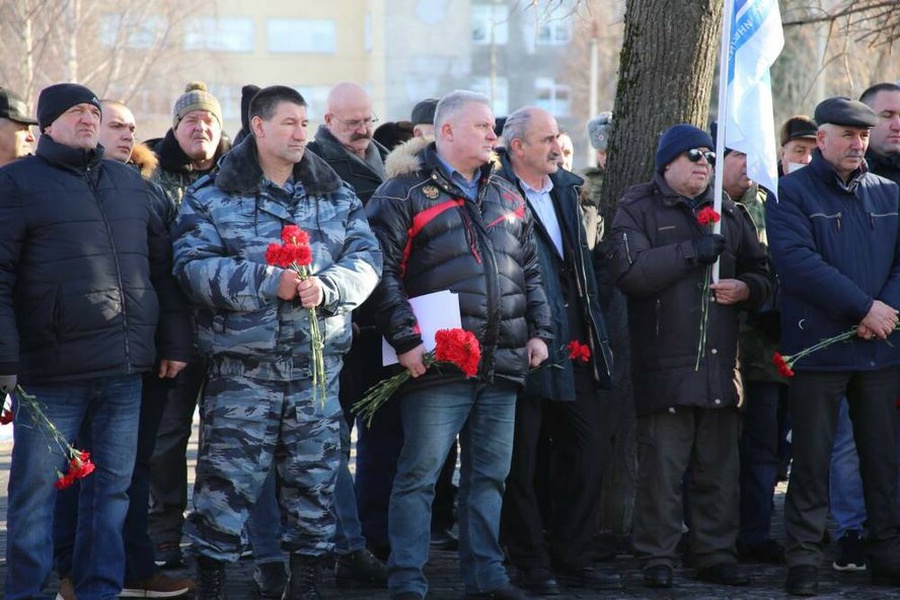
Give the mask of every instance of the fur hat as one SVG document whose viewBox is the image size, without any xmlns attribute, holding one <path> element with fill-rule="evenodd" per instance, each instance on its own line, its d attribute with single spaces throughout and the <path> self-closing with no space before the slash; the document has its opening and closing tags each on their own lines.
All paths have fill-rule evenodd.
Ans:
<svg viewBox="0 0 900 600">
<path fill-rule="evenodd" d="M 185 89 L 185 93 L 178 98 L 174 106 L 173 113 L 173 129 L 176 129 L 181 120 L 189 113 L 196 110 L 204 110 L 210 112 L 218 120 L 220 125 L 223 123 L 221 107 L 219 102 L 213 95 L 208 92 L 206 84 L 197 81 L 188 83 Z"/>
<path fill-rule="evenodd" d="M 85 103 L 92 104 L 102 111 L 101 104 L 95 93 L 83 85 L 72 83 L 61 83 L 46 87 L 40 93 L 37 106 L 37 112 L 39 127 L 41 132 L 61 115 L 75 105 Z"/>
<path fill-rule="evenodd" d="M 714 149 L 715 145 L 710 135 L 706 132 L 690 124 L 680 123 L 669 128 L 661 135 L 655 160 L 657 172 L 662 173 L 666 165 L 672 162 L 682 153 L 691 149 L 703 147 Z"/>
<path fill-rule="evenodd" d="M 587 127 L 590 144 L 596 150 L 607 150 L 608 146 L 609 135 L 613 120 L 612 113 L 607 111 L 601 113 L 596 117 L 588 122 Z"/>
</svg>

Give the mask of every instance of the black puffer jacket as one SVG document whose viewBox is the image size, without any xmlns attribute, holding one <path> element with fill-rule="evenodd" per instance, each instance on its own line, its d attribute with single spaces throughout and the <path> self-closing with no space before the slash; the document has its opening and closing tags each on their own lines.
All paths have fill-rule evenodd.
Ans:
<svg viewBox="0 0 900 600">
<path fill-rule="evenodd" d="M 372 297 L 380 329 L 399 354 L 411 350 L 422 342 L 418 324 L 407 299 L 442 290 L 458 292 L 463 328 L 476 334 L 483 349 L 479 377 L 492 383 L 495 377 L 522 384 L 528 368 L 525 344 L 532 336 L 552 340 L 549 309 L 545 298 L 532 233 L 532 221 L 523 199 L 507 181 L 493 174 L 491 164 L 482 169 L 477 203 L 470 200 L 440 172 L 434 143 L 423 148 L 421 142 L 413 141 L 399 147 L 389 159 L 387 167 L 388 180 L 378 188 L 366 207 L 370 223 L 383 248 L 384 258 L 383 278 Z M 447 381 L 447 370 L 430 369 L 415 381 L 417 385 Z"/>
<path fill-rule="evenodd" d="M 0 243 L 0 374 L 18 374 L 21 383 L 62 381 L 150 371 L 155 362 L 154 334 L 163 304 L 164 327 L 172 333 L 161 335 L 160 357 L 184 361 L 189 357 L 191 338 L 183 302 L 171 273 L 171 240 L 144 181 L 135 170 L 121 163 L 102 159 L 102 147 L 88 152 L 59 144 L 47 136 L 41 136 L 36 154 L 0 169 L 0 222 L 4 223 Z"/>
<path fill-rule="evenodd" d="M 754 226 L 745 208 L 723 197 L 721 225 L 726 247 L 720 258 L 720 278 L 739 279 L 749 286 L 750 297 L 745 303 L 725 306 L 710 301 L 705 350 L 696 369 L 701 320 L 700 313 L 707 267 L 697 261 L 693 243 L 706 229 L 698 224 L 694 208 L 668 186 L 660 174 L 653 181 L 630 188 L 620 203 L 614 222 L 612 236 L 612 268 L 617 285 L 628 297 L 629 326 L 632 354 L 632 370 L 636 411 L 640 416 L 677 406 L 698 406 L 706 408 L 736 407 L 739 400 L 739 378 L 736 362 L 740 310 L 758 308 L 771 291 L 766 255 L 758 240 Z M 697 204 L 696 211 L 712 204 L 712 192 L 709 188 Z"/>
</svg>

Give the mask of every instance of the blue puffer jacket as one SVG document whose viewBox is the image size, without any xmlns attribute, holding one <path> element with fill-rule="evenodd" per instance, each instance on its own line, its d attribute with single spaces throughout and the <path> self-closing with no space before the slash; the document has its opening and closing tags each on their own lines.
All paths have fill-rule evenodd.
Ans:
<svg viewBox="0 0 900 600">
<path fill-rule="evenodd" d="M 102 146 L 89 151 L 68 147 L 42 135 L 35 155 L 0 168 L 0 222 L 4 225 L 0 241 L 0 374 L 17 373 L 22 384 L 122 375 L 150 371 L 157 357 L 187 361 L 191 339 L 186 310 L 171 273 L 171 238 L 147 185 L 136 171 L 122 163 L 102 159 Z M 153 344 L 158 321 L 161 329 L 158 349 Z"/>
<path fill-rule="evenodd" d="M 285 302 L 276 297 L 283 268 L 267 265 L 265 255 L 269 243 L 280 243 L 281 230 L 287 225 L 297 225 L 309 234 L 313 258 L 311 273 L 319 278 L 324 289 L 324 301 L 317 313 L 325 343 L 324 355 L 337 357 L 349 351 L 351 337 L 350 312 L 365 300 L 378 282 L 382 261 L 378 242 L 370 230 L 360 200 L 323 160 L 308 152 L 294 168 L 294 189 L 293 195 L 263 179 L 254 138 L 248 137 L 222 158 L 217 171 L 197 181 L 185 193 L 176 230 L 174 273 L 197 307 L 198 343 L 202 354 L 220 361 L 250 364 L 259 378 L 305 377 L 302 368 L 294 375 L 294 366 L 309 359 L 309 312 L 296 302 Z"/>
<path fill-rule="evenodd" d="M 793 354 L 826 338 L 846 331 L 860 322 L 877 298 L 894 308 L 900 308 L 900 226 L 900 187 L 860 168 L 846 185 L 817 149 L 808 167 L 780 179 L 778 201 L 769 198 L 766 208 L 766 223 L 771 255 L 782 286 L 782 354 Z M 854 338 L 850 342 L 836 344 L 802 359 L 794 368 L 801 370 L 871 370 L 900 363 L 900 337 L 895 333 L 887 341 L 871 341 Z"/>
</svg>

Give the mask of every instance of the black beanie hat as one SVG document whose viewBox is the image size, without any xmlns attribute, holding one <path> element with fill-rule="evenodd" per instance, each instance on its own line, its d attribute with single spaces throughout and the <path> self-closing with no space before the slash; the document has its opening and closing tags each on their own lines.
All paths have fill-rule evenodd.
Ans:
<svg viewBox="0 0 900 600">
<path fill-rule="evenodd" d="M 241 118 L 242 130 L 250 134 L 250 127 L 249 110 L 251 101 L 255 95 L 259 92 L 261 88 L 255 85 L 249 84 L 242 87 L 241 92 Z"/>
<path fill-rule="evenodd" d="M 670 127 L 660 137 L 655 161 L 657 173 L 663 173 L 665 166 L 675 160 L 681 153 L 694 148 L 706 147 L 712 150 L 716 147 L 709 134 L 693 125 L 682 123 Z"/>
<path fill-rule="evenodd" d="M 73 83 L 60 83 L 44 88 L 40 93 L 37 105 L 37 114 L 39 127 L 42 131 L 66 111 L 77 104 L 85 103 L 92 104 L 102 111 L 101 103 L 95 94 L 85 86 Z"/>
</svg>

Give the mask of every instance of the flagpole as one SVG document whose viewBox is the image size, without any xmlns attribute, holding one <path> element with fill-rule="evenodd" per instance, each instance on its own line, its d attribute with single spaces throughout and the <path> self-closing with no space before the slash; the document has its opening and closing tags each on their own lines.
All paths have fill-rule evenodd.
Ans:
<svg viewBox="0 0 900 600">
<path fill-rule="evenodd" d="M 724 172 L 725 130 L 727 126 L 729 57 L 731 42 L 731 34 L 734 15 L 734 0 L 725 0 L 723 12 L 722 40 L 721 44 L 719 66 L 720 75 L 718 89 L 719 93 L 717 115 L 717 136 L 715 141 L 716 162 L 714 172 L 714 209 L 718 214 L 722 214 L 722 203 Z M 712 282 L 719 282 L 719 259 L 712 266 Z M 721 222 L 715 222 L 713 226 L 713 232 L 717 234 L 721 233 Z"/>
</svg>

